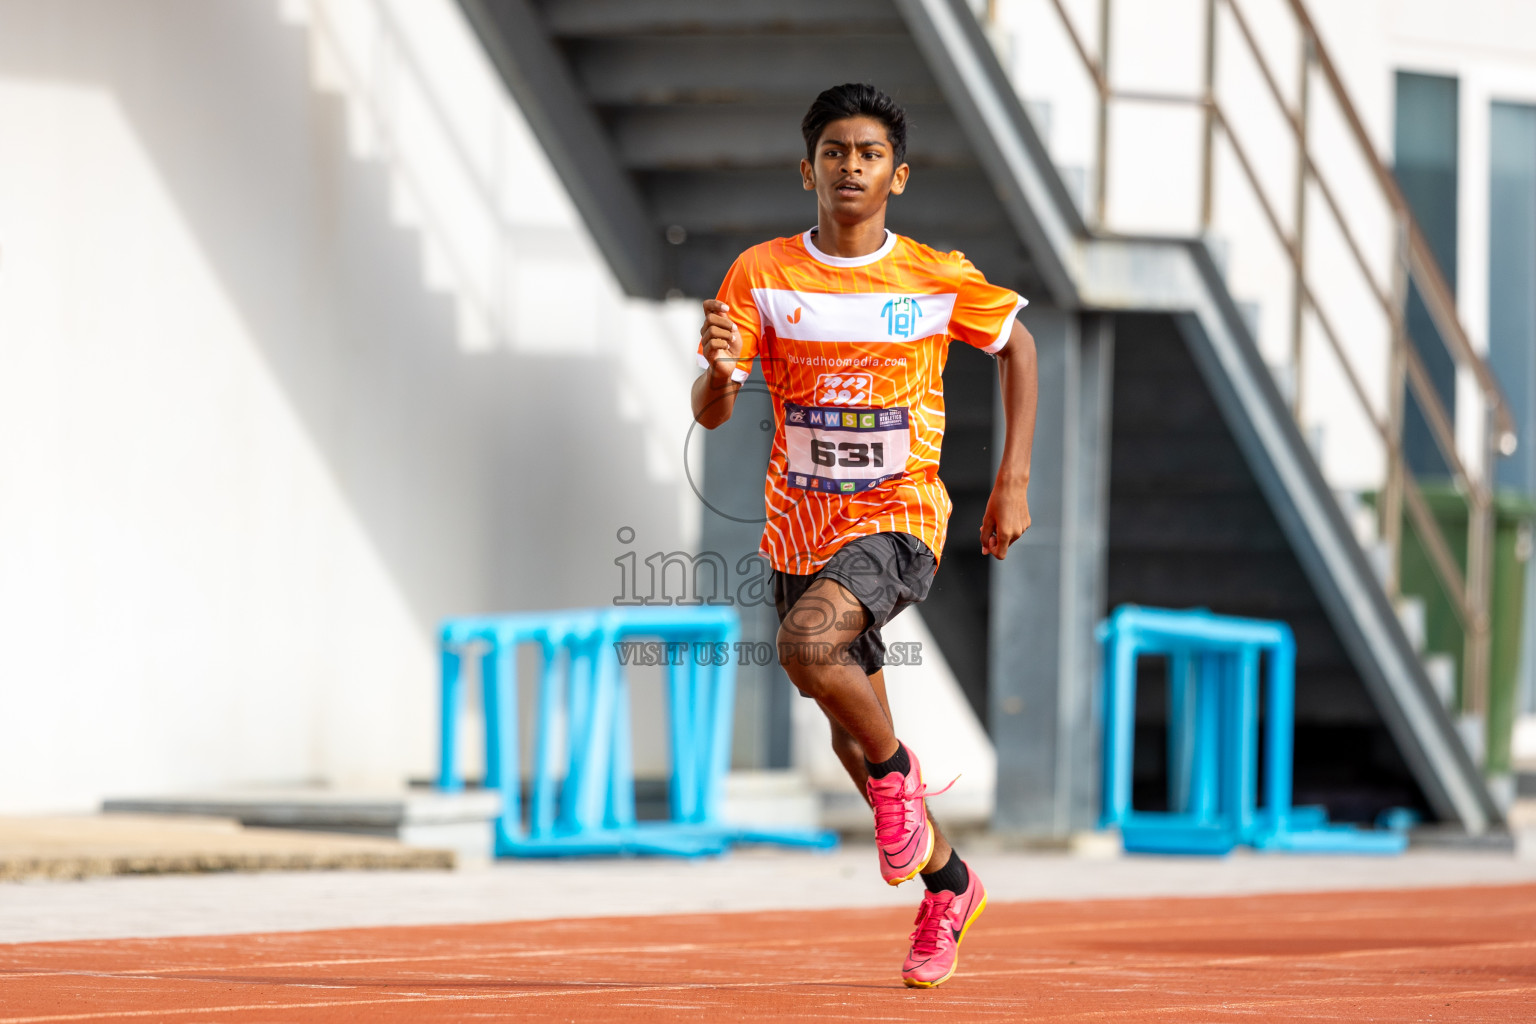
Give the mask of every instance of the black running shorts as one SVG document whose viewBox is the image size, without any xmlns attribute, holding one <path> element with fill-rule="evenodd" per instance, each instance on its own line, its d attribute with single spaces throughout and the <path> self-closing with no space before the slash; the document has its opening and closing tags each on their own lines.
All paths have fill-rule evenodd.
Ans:
<svg viewBox="0 0 1536 1024">
<path fill-rule="evenodd" d="M 870 624 L 850 645 L 849 655 L 870 675 L 883 669 L 886 651 L 880 628 L 906 607 L 926 599 L 938 565 L 933 553 L 921 540 L 907 533 L 891 532 L 860 537 L 844 545 L 816 572 L 807 576 L 774 571 L 774 599 L 781 624 L 814 581 L 824 577 L 833 579 L 855 596 L 870 615 Z"/>
</svg>

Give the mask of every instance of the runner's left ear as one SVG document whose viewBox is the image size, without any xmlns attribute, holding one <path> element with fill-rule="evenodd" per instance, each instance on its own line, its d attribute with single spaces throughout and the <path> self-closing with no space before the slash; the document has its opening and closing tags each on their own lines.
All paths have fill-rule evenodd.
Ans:
<svg viewBox="0 0 1536 1024">
<path fill-rule="evenodd" d="M 908 179 L 910 168 L 908 164 L 903 163 L 894 170 L 890 193 L 894 195 L 902 194 Z"/>
</svg>

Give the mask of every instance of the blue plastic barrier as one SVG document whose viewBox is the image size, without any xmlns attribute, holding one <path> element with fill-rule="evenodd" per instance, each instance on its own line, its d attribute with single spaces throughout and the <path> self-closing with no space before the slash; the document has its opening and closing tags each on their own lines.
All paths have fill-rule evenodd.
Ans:
<svg viewBox="0 0 1536 1024">
<path fill-rule="evenodd" d="M 1352 826 L 1329 825 L 1324 808 L 1292 807 L 1295 643 L 1285 623 L 1218 616 L 1204 610 L 1178 611 L 1122 606 L 1098 629 L 1105 649 L 1104 827 L 1119 827 L 1125 848 L 1132 852 L 1224 854 L 1240 843 L 1266 850 L 1327 853 L 1400 853 L 1407 845 L 1402 831 L 1363 831 Z M 1135 812 L 1131 799 L 1137 657 L 1141 655 L 1164 655 L 1168 666 L 1168 812 Z M 1257 807 L 1260 662 L 1268 662 L 1265 695 L 1265 801 Z"/>
<path fill-rule="evenodd" d="M 495 826 L 497 856 L 645 853 L 691 856 L 722 853 L 731 842 L 760 842 L 824 848 L 836 846 L 836 834 L 818 830 L 742 827 L 723 823 L 721 812 L 730 754 L 739 617 L 731 608 L 621 608 L 514 614 L 448 620 L 441 631 L 442 705 L 439 788 L 460 790 L 464 783 L 457 767 L 463 660 L 479 647 L 486 730 L 486 787 L 500 790 L 503 808 Z M 678 645 L 665 667 L 671 760 L 669 821 L 636 822 L 629 687 L 617 645 L 639 640 Z M 524 645 L 535 645 L 543 656 L 538 685 L 533 765 L 526 827 L 521 806 L 523 782 L 519 757 L 517 652 Z"/>
</svg>

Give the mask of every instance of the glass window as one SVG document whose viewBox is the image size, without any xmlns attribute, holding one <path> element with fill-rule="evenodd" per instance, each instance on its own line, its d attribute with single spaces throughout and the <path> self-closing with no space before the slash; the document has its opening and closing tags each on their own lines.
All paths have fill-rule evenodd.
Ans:
<svg viewBox="0 0 1536 1024">
<path fill-rule="evenodd" d="M 1498 486 L 1536 495 L 1536 424 L 1533 420 L 1533 403 L 1536 399 L 1536 106 L 1494 102 L 1490 117 L 1489 266 L 1489 361 L 1510 406 L 1520 443 L 1514 456 L 1500 460 L 1497 469 Z M 1521 690 L 1518 707 L 1526 713 L 1536 712 L 1536 574 L 1528 564 L 1519 686 Z"/>
<path fill-rule="evenodd" d="M 1532 393 L 1536 388 L 1536 106 L 1493 103 L 1490 124 L 1489 319 L 1489 359 L 1494 372 L 1511 405 L 1521 442 L 1515 456 L 1499 461 L 1498 484 L 1530 494 L 1536 489 L 1536 441 L 1532 420 Z"/>
<path fill-rule="evenodd" d="M 1453 293 L 1456 287 L 1458 155 L 1458 83 L 1455 78 L 1400 72 L 1396 75 L 1395 129 L 1395 173 L 1403 193 Z M 1442 343 L 1416 288 L 1409 295 L 1406 323 L 1409 335 L 1448 414 L 1454 419 L 1455 362 Z M 1409 468 L 1421 478 L 1446 477 L 1449 471 L 1411 390 L 1406 399 L 1403 444 Z"/>
</svg>

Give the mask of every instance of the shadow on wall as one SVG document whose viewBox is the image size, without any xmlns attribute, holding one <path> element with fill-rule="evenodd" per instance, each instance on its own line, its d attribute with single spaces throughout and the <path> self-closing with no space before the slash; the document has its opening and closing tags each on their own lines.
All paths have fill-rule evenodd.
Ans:
<svg viewBox="0 0 1536 1024">
<path fill-rule="evenodd" d="M 312 91 L 304 30 L 280 25 L 273 0 L 141 0 L 19 0 L 36 8 L 14 21 L 41 31 L 0 34 L 0 76 L 79 81 L 109 90 L 128 119 L 294 410 L 418 622 L 429 632 L 446 613 L 604 603 L 614 596 L 617 528 L 633 526 L 643 546 L 671 550 L 683 545 L 677 487 L 647 478 L 642 436 L 615 409 L 620 375 L 604 344 L 584 358 L 459 350 L 452 299 L 423 285 L 418 236 L 391 223 L 387 171 L 349 156 L 343 100 Z"/>
</svg>

